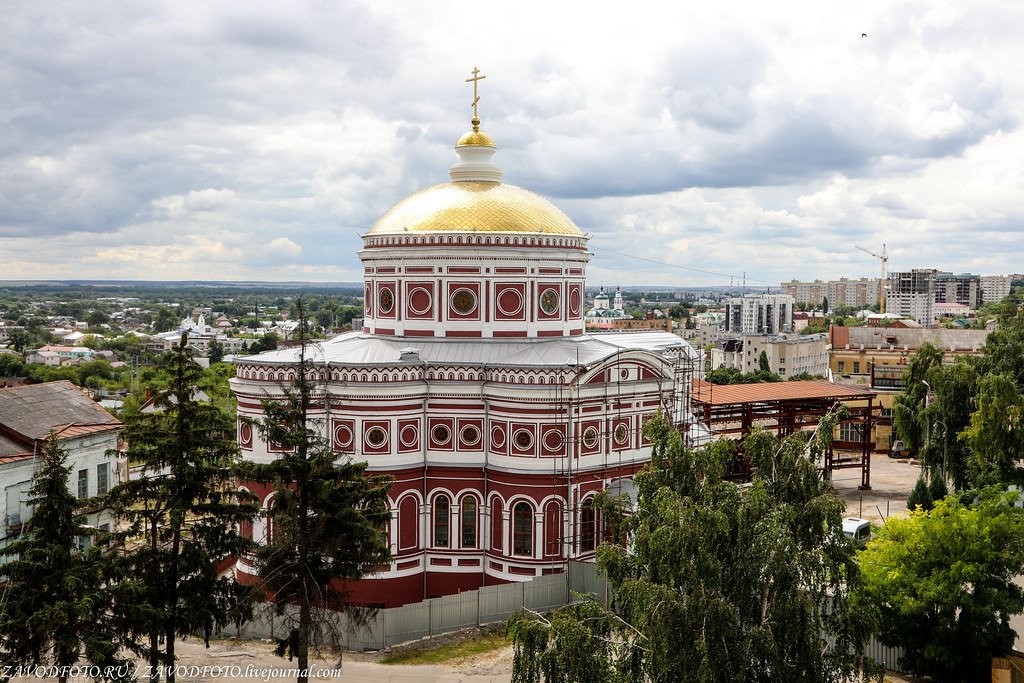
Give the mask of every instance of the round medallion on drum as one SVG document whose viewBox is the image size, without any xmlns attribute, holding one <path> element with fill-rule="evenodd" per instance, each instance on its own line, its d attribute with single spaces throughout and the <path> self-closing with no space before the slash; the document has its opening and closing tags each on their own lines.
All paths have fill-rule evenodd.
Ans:
<svg viewBox="0 0 1024 683">
<path fill-rule="evenodd" d="M 412 313 L 419 315 L 425 314 L 429 312 L 433 303 L 431 293 L 424 288 L 418 287 L 409 292 L 408 306 Z"/>
<path fill-rule="evenodd" d="M 504 288 L 501 292 L 497 299 L 497 307 L 499 312 L 503 315 L 510 317 L 514 317 L 518 316 L 522 313 L 524 305 L 523 295 L 518 289 L 512 288 Z"/>
<path fill-rule="evenodd" d="M 542 312 L 547 315 L 553 315 L 558 312 L 559 298 L 557 291 L 553 288 L 548 288 L 541 293 L 540 300 L 540 307 Z"/>
<path fill-rule="evenodd" d="M 378 306 L 381 313 L 390 313 L 394 306 L 394 294 L 390 288 L 381 288 L 378 297 Z"/>
<path fill-rule="evenodd" d="M 467 288 L 461 288 L 452 293 L 451 304 L 453 309 L 460 315 L 470 315 L 477 309 L 477 298 L 474 292 Z"/>
<path fill-rule="evenodd" d="M 573 315 L 579 315 L 581 308 L 581 296 L 579 288 L 575 287 L 570 292 L 569 300 L 570 312 Z"/>
</svg>

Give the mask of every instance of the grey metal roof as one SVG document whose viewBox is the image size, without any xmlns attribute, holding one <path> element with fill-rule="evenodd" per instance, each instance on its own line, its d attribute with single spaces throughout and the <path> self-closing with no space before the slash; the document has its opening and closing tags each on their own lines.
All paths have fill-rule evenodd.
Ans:
<svg viewBox="0 0 1024 683">
<path fill-rule="evenodd" d="M 689 343 L 671 333 L 655 332 L 590 334 L 573 337 L 504 339 L 476 339 L 469 341 L 462 339 L 392 337 L 349 332 L 315 345 L 307 351 L 308 358 L 317 363 L 325 362 L 352 365 L 371 365 L 400 362 L 403 350 L 419 349 L 419 361 L 434 364 L 456 363 L 461 364 L 542 367 L 587 364 L 624 352 L 643 351 L 694 359 L 699 356 Z M 246 357 L 243 361 L 260 361 L 274 363 L 295 363 L 298 357 L 298 348 L 287 348 Z"/>
<path fill-rule="evenodd" d="M 76 424 L 118 424 L 118 420 L 104 410 L 68 381 L 58 381 L 39 384 L 0 389 L 0 424 L 12 431 L 31 439 L 45 439 L 55 427 Z"/>
<path fill-rule="evenodd" d="M 31 451 L 31 447 L 26 447 L 25 445 L 0 434 L 0 457 L 23 454 Z"/>
<path fill-rule="evenodd" d="M 868 346 L 889 346 L 888 339 L 894 339 L 893 346 L 907 346 L 914 349 L 919 348 L 924 342 L 929 342 L 944 350 L 953 349 L 963 349 L 980 350 L 991 330 L 928 328 L 849 327 L 849 343 L 851 347 L 862 345 Z"/>
</svg>

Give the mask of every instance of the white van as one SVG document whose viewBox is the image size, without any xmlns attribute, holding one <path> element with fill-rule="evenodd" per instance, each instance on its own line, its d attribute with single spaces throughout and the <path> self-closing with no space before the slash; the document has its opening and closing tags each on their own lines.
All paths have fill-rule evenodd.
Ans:
<svg viewBox="0 0 1024 683">
<path fill-rule="evenodd" d="M 865 519 L 854 517 L 843 518 L 842 524 L 844 536 L 851 539 L 857 547 L 864 547 L 869 539 L 871 534 L 870 523 Z"/>
</svg>

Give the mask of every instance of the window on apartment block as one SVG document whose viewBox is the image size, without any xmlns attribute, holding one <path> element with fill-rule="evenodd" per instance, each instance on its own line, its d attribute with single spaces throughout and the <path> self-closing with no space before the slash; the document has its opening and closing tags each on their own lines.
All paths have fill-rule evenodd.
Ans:
<svg viewBox="0 0 1024 683">
<path fill-rule="evenodd" d="M 78 471 L 78 498 L 83 499 L 88 498 L 88 469 L 82 469 Z"/>
<path fill-rule="evenodd" d="M 837 364 L 837 371 L 841 374 L 845 372 L 845 362 L 843 361 L 838 361 Z"/>
<path fill-rule="evenodd" d="M 107 493 L 109 489 L 109 482 L 108 478 L 109 474 L 109 470 L 108 463 L 103 463 L 97 464 L 97 495 L 103 495 Z"/>
<path fill-rule="evenodd" d="M 860 362 L 854 360 L 853 365 L 853 374 L 859 374 L 860 372 Z"/>
</svg>

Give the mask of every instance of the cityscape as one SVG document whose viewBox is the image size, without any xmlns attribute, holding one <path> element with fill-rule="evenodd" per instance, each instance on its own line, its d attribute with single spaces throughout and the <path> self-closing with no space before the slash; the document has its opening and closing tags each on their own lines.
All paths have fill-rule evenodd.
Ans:
<svg viewBox="0 0 1024 683">
<path fill-rule="evenodd" d="M 64 6 L 51 17 L 19 8 L 0 32 L 11 45 L 7 127 L 0 171 L 0 680 L 249 681 L 999 681 L 1024 681 L 1024 244 L 1020 210 L 1021 82 L 1015 71 L 1017 9 L 995 4 L 838 10 L 665 8 L 665 23 L 594 10 L 586 37 L 566 30 L 579 13 L 527 3 L 523 17 L 492 9 L 300 4 L 288 9 L 159 5 L 144 11 Z"/>
</svg>

